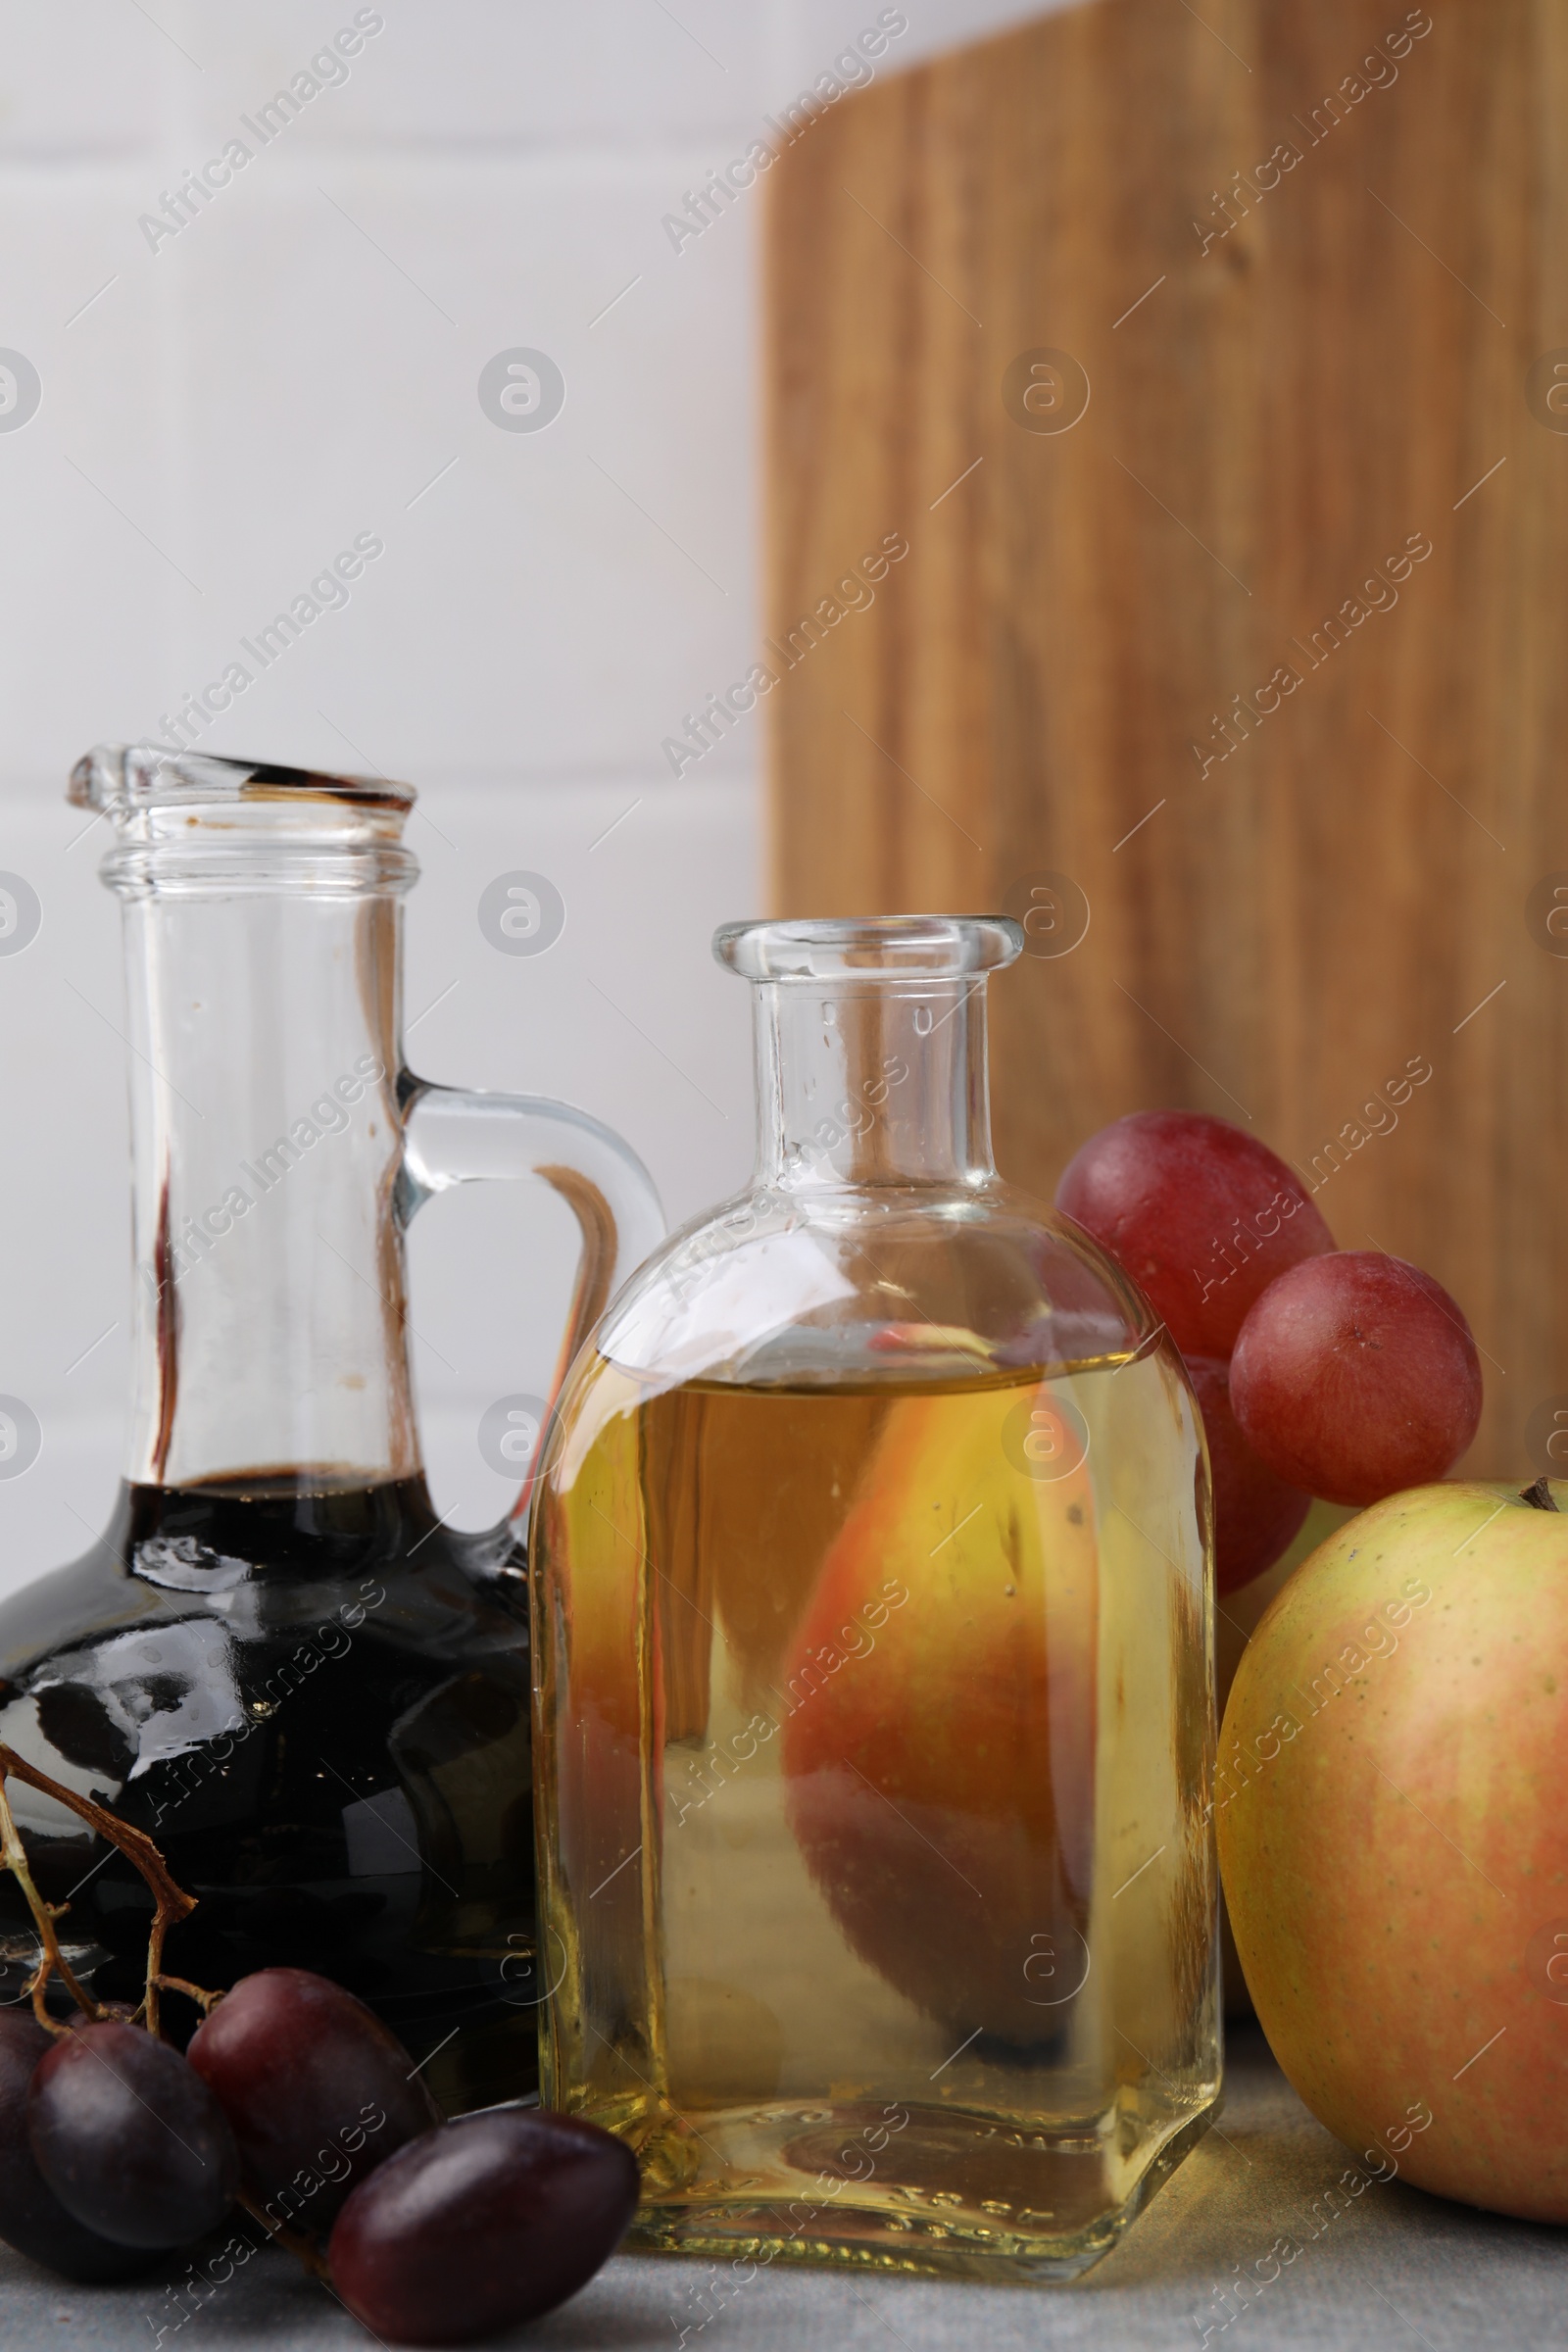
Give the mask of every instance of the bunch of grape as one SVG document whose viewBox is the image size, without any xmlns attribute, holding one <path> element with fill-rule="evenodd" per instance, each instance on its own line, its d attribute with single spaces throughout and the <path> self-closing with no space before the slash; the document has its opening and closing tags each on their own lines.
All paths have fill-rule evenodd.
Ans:
<svg viewBox="0 0 1568 2352">
<path fill-rule="evenodd" d="M 1281 1558 L 1299 1530 L 1312 1496 L 1358 1507 L 1445 1475 L 1472 1442 L 1482 1410 L 1482 1377 L 1474 1339 L 1458 1305 L 1431 1276 L 1379 1250 L 1342 1251 L 1296 1172 L 1257 1140 L 1220 1118 L 1184 1111 L 1152 1111 L 1124 1116 L 1086 1142 L 1061 1176 L 1055 1205 L 1089 1232 L 1141 1287 L 1186 1360 L 1203 1414 L 1213 1475 L 1218 1591 L 1233 1592 Z"/>
<path fill-rule="evenodd" d="M 578 2118 L 503 2108 L 446 2124 L 399 2042 L 357 1999 L 323 1978 L 282 1967 L 248 1976 L 212 2007 L 183 2055 L 138 2024 L 111 2017 L 47 2028 L 28 2013 L 0 2016 L 0 2235 L 20 2251 L 78 2282 L 124 2278 L 219 2226 L 238 2199 L 269 2233 L 290 2243 L 366 2326 L 386 2341 L 463 2344 L 545 2313 L 579 2289 L 609 2256 L 627 2228 L 638 2194 L 637 2162 L 622 2141 Z"/>
</svg>

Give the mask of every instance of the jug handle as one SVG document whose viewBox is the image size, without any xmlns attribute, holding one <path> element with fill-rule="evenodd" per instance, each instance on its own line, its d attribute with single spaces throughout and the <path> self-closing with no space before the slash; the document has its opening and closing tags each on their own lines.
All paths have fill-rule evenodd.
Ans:
<svg viewBox="0 0 1568 2352">
<path fill-rule="evenodd" d="M 552 1415 L 576 1354 L 621 1285 L 663 1237 L 666 1225 L 654 1180 L 635 1152 L 609 1127 L 573 1106 L 550 1099 L 446 1087 L 405 1075 L 400 1090 L 403 1112 L 404 1155 L 400 1209 L 405 1226 L 426 1199 L 468 1181 L 534 1177 L 550 1185 L 570 1206 L 579 1226 L 582 1247 L 564 1338 L 549 1389 L 540 1440 L 512 1509 L 489 1536 L 476 1539 L 476 1549 L 503 1557 L 520 1543 Z"/>
</svg>

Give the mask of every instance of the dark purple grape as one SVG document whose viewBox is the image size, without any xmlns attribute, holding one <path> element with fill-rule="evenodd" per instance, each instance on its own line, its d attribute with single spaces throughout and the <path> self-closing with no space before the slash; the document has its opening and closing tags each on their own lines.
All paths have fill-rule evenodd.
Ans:
<svg viewBox="0 0 1568 2352">
<path fill-rule="evenodd" d="M 150 2267 L 156 2256 L 113 2242 L 85 2228 L 57 2200 L 34 2161 L 26 2130 L 27 2092 L 36 2064 L 54 2045 L 54 2038 L 27 2010 L 14 2009 L 0 2015 L 0 2237 L 21 2253 L 76 2282 L 90 2283 L 129 2278 Z"/>
<path fill-rule="evenodd" d="M 81 2224 L 122 2246 L 169 2249 L 194 2239 L 222 2219 L 238 2191 L 241 2171 L 232 2132 L 214 2094 L 178 2053 L 137 2027 L 112 2022 L 89 2025 L 57 2041 L 37 2065 L 28 2094 L 27 2127 L 32 2153 L 51 2190 Z"/>
<path fill-rule="evenodd" d="M 439 2345 L 467 2343 L 549 2311 L 579 2289 L 612 2252 L 630 2222 L 638 2196 L 637 2161 L 624 2143 L 586 2120 L 519 2108 L 470 2116 L 412 2141 L 352 2193 L 331 2232 L 329 2263 L 336 2291 L 365 2326 L 387 2341 Z"/>
<path fill-rule="evenodd" d="M 304 1970 L 274 1967 L 243 1978 L 204 2021 L 189 2044 L 186 2057 L 220 2101 L 238 2141 L 246 2188 L 273 2220 L 324 2238 L 351 2189 L 406 2142 L 441 2122 L 440 2110 L 400 2043 L 370 2011 L 339 1985 Z"/>
</svg>

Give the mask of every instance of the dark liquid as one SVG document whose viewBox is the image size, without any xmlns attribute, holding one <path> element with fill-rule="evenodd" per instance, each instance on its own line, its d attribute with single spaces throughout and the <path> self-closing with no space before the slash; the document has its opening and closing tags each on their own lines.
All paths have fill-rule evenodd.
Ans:
<svg viewBox="0 0 1568 2352">
<path fill-rule="evenodd" d="M 302 1493 L 296 1472 L 197 1489 L 124 1488 L 106 1536 L 81 1559 L 15 1594 L 0 1609 L 0 1737 L 45 1771 L 149 1834 L 198 1909 L 169 1935 L 165 1970 L 214 1989 L 268 1965 L 304 1966 L 335 1979 L 368 2002 L 401 2037 L 449 2113 L 534 2089 L 540 1979 L 535 1960 L 526 1583 L 519 1554 L 440 1528 L 422 1481 Z M 151 1897 L 128 1862 L 15 1781 L 9 1787 L 42 1893 L 71 1907 L 58 1925 L 63 1946 L 102 1999 L 140 2000 Z M 37 1942 L 10 1874 L 0 1878 L 1 1999 L 19 1993 Z"/>
</svg>

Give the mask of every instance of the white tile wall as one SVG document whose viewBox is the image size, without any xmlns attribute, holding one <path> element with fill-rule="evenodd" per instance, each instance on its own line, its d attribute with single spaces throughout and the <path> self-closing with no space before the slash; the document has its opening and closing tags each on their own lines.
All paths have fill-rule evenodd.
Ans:
<svg viewBox="0 0 1568 2352">
<path fill-rule="evenodd" d="M 207 749 L 396 772 L 421 788 L 411 835 L 426 870 L 410 911 L 411 1058 L 432 1077 L 565 1095 L 620 1127 L 653 1167 L 673 1219 L 733 1189 L 750 1163 L 751 1101 L 745 992 L 708 957 L 714 923 L 760 907 L 760 735 L 734 737 L 677 784 L 659 748 L 696 701 L 743 670 L 759 635 L 756 197 L 676 252 L 662 220 L 885 11 L 870 0 L 0 0 L 0 349 L 24 353 L 43 384 L 37 415 L 0 439 L 0 868 L 25 874 L 45 907 L 39 937 L 0 964 L 0 1393 L 27 1399 L 45 1430 L 34 1467 L 0 1484 L 0 1592 L 74 1551 L 107 1510 L 119 1465 L 127 1220 L 118 911 L 93 881 L 102 839 L 62 804 L 67 768 L 93 739 L 147 735 L 361 530 L 380 533 L 386 553 L 204 738 Z M 437 1498 L 469 1524 L 497 1515 L 508 1493 L 476 1452 L 477 1416 L 494 1396 L 543 1382 L 569 1282 L 570 1223 L 554 1200 L 470 1189 L 431 1204 L 412 1235 L 418 1371 Z M 524 864 L 552 875 L 569 908 L 563 940 L 541 959 L 498 957 L 477 932 L 475 902 L 494 872 Z M 476 378 L 492 354 L 517 345 L 548 351 L 566 378 L 565 407 L 543 433 L 503 433 L 480 411 Z M 1036 12 L 1023 0 L 912 0 L 876 74 Z M 381 24 L 267 144 L 241 126 L 358 19 Z M 236 135 L 255 152 L 176 234 L 150 240 L 139 219 Z"/>
</svg>

